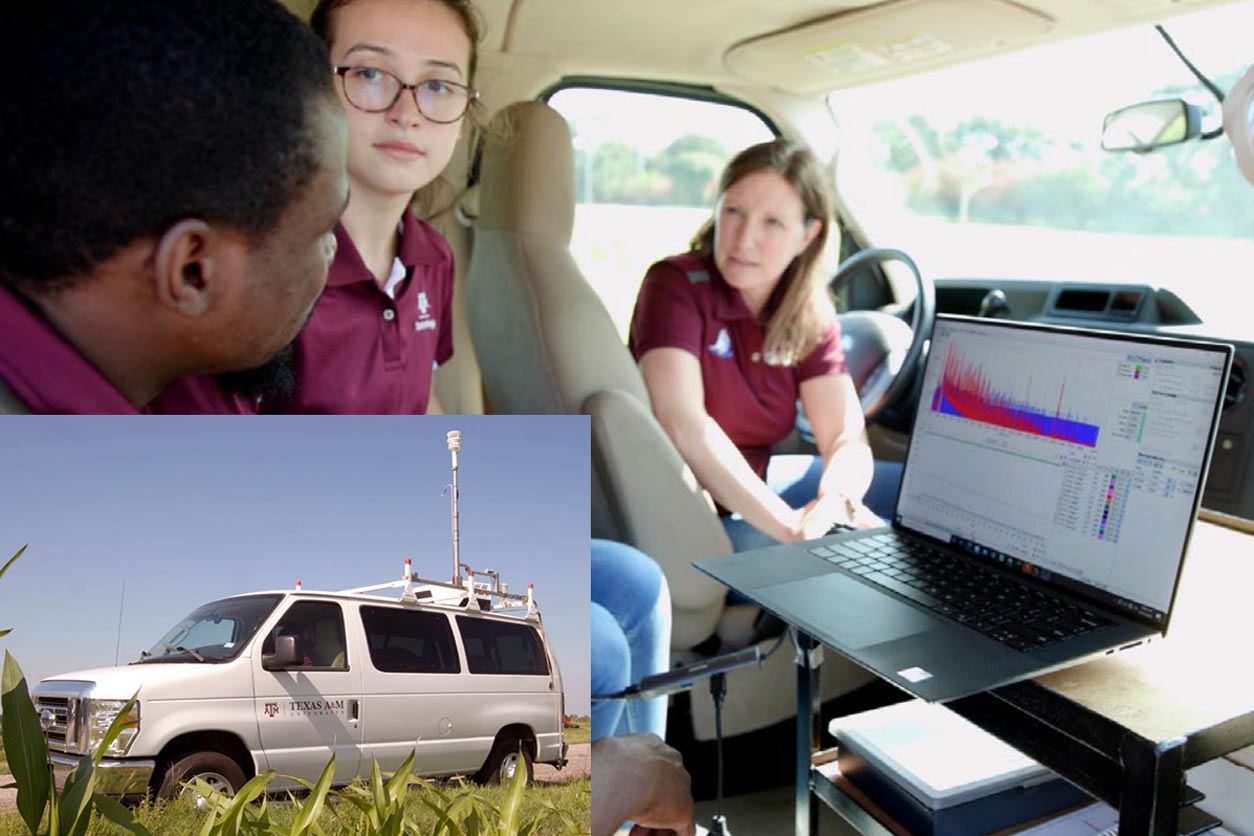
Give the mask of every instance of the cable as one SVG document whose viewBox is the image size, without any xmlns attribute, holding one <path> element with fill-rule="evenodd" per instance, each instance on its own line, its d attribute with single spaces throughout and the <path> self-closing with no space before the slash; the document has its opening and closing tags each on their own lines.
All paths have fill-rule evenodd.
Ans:
<svg viewBox="0 0 1254 836">
<path fill-rule="evenodd" d="M 1162 25 L 1156 25 L 1155 29 L 1177 56 L 1208 91 L 1212 93 L 1222 106 L 1224 100 L 1224 94 L 1216 85 L 1205 76 L 1201 72 L 1183 53 Z M 1217 137 L 1223 133 L 1222 124 L 1220 127 L 1201 134 L 1201 139 L 1211 139 Z"/>
<path fill-rule="evenodd" d="M 787 629 L 779 635 L 775 643 L 761 658 L 761 663 L 763 663 L 775 653 L 783 643 L 784 639 L 788 637 L 791 630 Z"/>
<path fill-rule="evenodd" d="M 724 768 L 722 722 L 722 707 L 727 690 L 725 673 L 721 672 L 710 676 L 710 691 L 714 701 L 717 761 L 716 810 L 711 822 L 710 833 L 714 836 L 731 836 L 725 817 L 722 813 L 723 803 L 723 772 Z"/>
</svg>

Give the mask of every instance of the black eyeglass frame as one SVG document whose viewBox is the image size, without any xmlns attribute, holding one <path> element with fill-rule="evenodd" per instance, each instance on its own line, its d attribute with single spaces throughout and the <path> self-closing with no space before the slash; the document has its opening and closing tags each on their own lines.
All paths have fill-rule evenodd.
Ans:
<svg viewBox="0 0 1254 836">
<path fill-rule="evenodd" d="M 462 83 L 436 78 L 440 83 L 461 89 L 466 93 L 466 103 L 461 113 L 455 118 L 448 120 L 439 120 L 428 115 L 419 103 L 417 93 L 420 86 L 434 80 L 428 78 L 412 84 L 405 83 L 393 73 L 379 68 L 366 65 L 333 65 L 332 68 L 335 75 L 339 76 L 344 87 L 345 97 L 353 106 L 364 112 L 373 113 L 386 112 L 396 105 L 402 95 L 407 91 L 411 91 L 417 110 L 423 117 L 436 124 L 453 124 L 464 118 L 469 111 L 473 103 L 479 99 L 479 92 Z M 365 108 L 353 101 L 348 95 L 346 84 L 346 73 L 356 69 L 371 69 L 389 76 L 399 85 L 395 96 L 385 107 L 374 109 Z"/>
</svg>

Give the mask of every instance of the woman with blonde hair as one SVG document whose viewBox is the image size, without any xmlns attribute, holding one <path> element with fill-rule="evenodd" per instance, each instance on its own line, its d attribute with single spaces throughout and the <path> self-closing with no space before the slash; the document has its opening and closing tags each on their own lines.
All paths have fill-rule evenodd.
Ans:
<svg viewBox="0 0 1254 836">
<path fill-rule="evenodd" d="M 882 522 L 864 502 L 875 471 L 859 400 L 846 368 L 834 307 L 827 292 L 822 260 L 833 213 L 825 170 L 809 148 L 791 140 L 779 139 L 742 150 L 723 171 L 714 213 L 694 239 L 689 252 L 654 263 L 642 284 L 631 324 L 630 345 L 643 374 L 658 419 L 702 485 L 713 495 L 736 550 L 821 536 L 836 525 L 873 526 Z M 799 398 L 813 428 L 819 457 L 771 457 L 771 448 L 794 428 Z M 890 483 L 871 502 L 885 514 L 896 495 Z"/>
</svg>

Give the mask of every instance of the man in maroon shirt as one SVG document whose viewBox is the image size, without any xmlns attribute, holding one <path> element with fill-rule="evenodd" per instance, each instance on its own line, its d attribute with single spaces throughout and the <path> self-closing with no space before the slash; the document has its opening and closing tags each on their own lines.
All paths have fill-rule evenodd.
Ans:
<svg viewBox="0 0 1254 836">
<path fill-rule="evenodd" d="M 328 274 L 325 292 L 296 343 L 293 360 L 294 386 L 290 398 L 275 392 L 259 404 L 231 394 L 219 378 L 196 377 L 175 381 L 153 403 L 152 410 L 164 414 L 250 414 L 269 412 L 335 414 L 426 414 L 434 367 L 448 361 L 453 354 L 452 321 L 453 260 L 447 243 L 432 227 L 406 211 L 392 279 L 382 288 L 358 253 L 342 224 L 335 227 L 336 253 Z"/>
<path fill-rule="evenodd" d="M 298 333 L 321 289 L 334 248 L 333 228 L 346 202 L 345 131 L 324 48 L 299 20 L 270 0 L 47 0 L 0 26 L 0 63 L 9 78 L 39 81 L 11 84 L 0 101 L 0 374 L 0 412 L 124 413 L 140 411 L 169 381 L 187 375 L 255 371 L 226 380 L 252 388 Z"/>
</svg>

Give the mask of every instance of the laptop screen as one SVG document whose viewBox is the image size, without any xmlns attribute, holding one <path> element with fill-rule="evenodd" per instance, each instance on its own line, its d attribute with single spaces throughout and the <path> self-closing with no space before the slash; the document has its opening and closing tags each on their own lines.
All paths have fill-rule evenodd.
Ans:
<svg viewBox="0 0 1254 836">
<path fill-rule="evenodd" d="M 1165 627 L 1209 458 L 1231 354 L 1229 346 L 946 316 L 937 317 L 896 513 L 897 524 L 953 545 L 978 558 L 1045 580 L 1114 606 L 1136 619 Z"/>
</svg>

